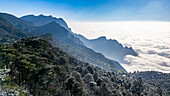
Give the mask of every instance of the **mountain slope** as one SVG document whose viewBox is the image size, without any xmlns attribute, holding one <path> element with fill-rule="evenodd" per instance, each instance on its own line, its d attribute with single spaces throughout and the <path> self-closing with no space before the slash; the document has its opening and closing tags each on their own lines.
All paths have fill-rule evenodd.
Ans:
<svg viewBox="0 0 170 96">
<path fill-rule="evenodd" d="M 64 41 L 64 42 L 69 44 L 76 45 L 76 44 L 82 46 L 83 46 L 85 45 L 81 42 L 83 41 L 78 40 L 80 39 L 71 34 L 71 32 L 67 30 L 63 27 L 62 27 L 57 23 L 54 21 L 52 22 L 51 22 L 43 26 L 39 27 L 31 32 L 32 34 L 41 35 L 48 33 L 50 33 L 55 37 L 60 40 Z"/>
<path fill-rule="evenodd" d="M 122 76 L 113 72 L 107 72 L 97 67 L 92 66 L 87 63 L 80 62 L 74 58 L 69 56 L 58 48 L 53 47 L 50 43 L 45 40 L 41 39 L 38 37 L 32 37 L 28 38 L 24 38 L 17 42 L 13 44 L 0 44 L 0 56 L 1 64 L 6 65 L 9 70 L 6 74 L 2 84 L 3 91 L 16 94 L 18 93 L 22 96 L 31 96 L 29 95 L 38 96 L 139 96 L 143 95 L 150 96 L 156 96 L 158 95 L 156 91 L 146 84 L 143 83 L 141 78 L 135 80 L 128 77 Z M 166 96 L 169 94 L 164 94 Z"/>
<path fill-rule="evenodd" d="M 34 28 L 32 23 L 28 22 L 16 17 L 13 15 L 5 13 L 0 13 L 0 17 L 4 19 L 10 23 L 17 28 L 27 32 L 31 31 L 29 30 Z"/>
<path fill-rule="evenodd" d="M 170 96 L 170 73 L 165 73 L 153 71 L 144 71 L 142 72 L 138 72 L 132 73 L 132 77 L 135 79 L 140 77 L 144 80 L 143 81 L 151 85 L 152 86 L 157 87 L 161 87 L 162 91 L 164 89 L 165 90 L 167 90 L 162 92 L 168 93 L 167 94 L 167 96 Z"/>
<path fill-rule="evenodd" d="M 108 58 L 113 59 L 111 60 L 116 60 L 120 62 L 123 61 L 123 60 L 126 55 L 130 55 L 137 56 L 138 54 L 130 47 L 131 48 L 126 47 L 122 47 L 124 46 L 117 41 L 115 40 L 107 40 L 106 37 L 102 36 L 104 37 L 100 37 L 96 39 L 89 40 L 83 36 L 81 35 L 76 35 L 87 47 L 92 49 L 97 52 L 99 52 L 106 56 Z"/>
<path fill-rule="evenodd" d="M 60 25 L 61 26 L 70 31 L 71 31 L 70 27 L 69 29 L 68 26 L 65 21 L 61 18 L 58 18 L 50 16 L 45 16 L 41 14 L 42 15 L 37 16 L 31 15 L 27 15 L 20 18 L 26 21 L 32 22 L 33 23 L 37 26 L 42 26 L 54 21 Z"/>
<path fill-rule="evenodd" d="M 9 40 L 13 40 L 12 39 L 16 40 L 23 37 L 27 37 L 29 34 L 22 31 L 16 28 L 11 24 L 4 19 L 0 17 L 0 41 L 1 43 L 5 42 Z"/>
<path fill-rule="evenodd" d="M 88 62 L 88 63 L 93 65 L 99 67 L 108 71 L 112 71 L 117 72 L 122 71 L 126 72 L 126 71 L 118 62 L 111 60 L 110 60 L 106 58 L 101 54 L 100 53 L 96 53 L 96 52 L 84 46 L 74 45 L 67 43 L 65 43 L 59 40 L 55 38 L 50 34 L 46 34 L 42 36 L 39 37 L 44 39 L 46 40 L 52 44 L 54 46 L 58 47 L 71 56 L 73 56 L 79 60 L 84 62 Z"/>
</svg>

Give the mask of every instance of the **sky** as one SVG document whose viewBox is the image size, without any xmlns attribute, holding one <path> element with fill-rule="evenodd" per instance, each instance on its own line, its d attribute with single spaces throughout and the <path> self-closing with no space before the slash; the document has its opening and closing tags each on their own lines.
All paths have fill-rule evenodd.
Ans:
<svg viewBox="0 0 170 96">
<path fill-rule="evenodd" d="M 140 21 L 138 20 L 147 21 L 170 21 L 170 0 L 0 0 L 0 12 L 3 12 L 12 14 L 17 16 L 20 17 L 24 15 L 31 14 L 40 15 L 38 14 L 52 15 L 56 17 L 61 17 L 67 20 L 72 21 Z"/>
</svg>

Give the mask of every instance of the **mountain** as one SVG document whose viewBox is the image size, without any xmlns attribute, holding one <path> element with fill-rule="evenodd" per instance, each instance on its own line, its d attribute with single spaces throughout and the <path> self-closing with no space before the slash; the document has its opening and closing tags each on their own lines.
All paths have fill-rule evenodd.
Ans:
<svg viewBox="0 0 170 96">
<path fill-rule="evenodd" d="M 116 40 L 109 39 L 109 40 L 105 38 L 107 37 L 103 36 L 96 39 L 89 40 L 83 36 L 81 35 L 76 35 L 87 47 L 92 49 L 97 52 L 99 52 L 106 56 L 108 58 L 113 59 L 111 60 L 116 60 L 120 62 L 122 62 L 125 56 L 127 55 L 131 55 L 136 56 L 138 55 L 131 47 L 129 48 L 125 46 L 125 47 Z"/>
<path fill-rule="evenodd" d="M 102 54 L 94 52 L 94 51 L 90 49 L 85 46 L 84 45 L 79 39 L 72 34 L 71 33 L 71 32 L 62 27 L 54 21 L 50 23 L 40 27 L 36 29 L 31 32 L 33 34 L 39 35 L 43 35 L 47 33 L 49 33 L 53 35 L 52 37 L 51 35 L 45 36 L 47 41 L 51 42 L 52 44 L 53 45 L 58 47 L 65 51 L 68 54 L 70 54 L 75 57 L 79 60 L 84 61 L 82 62 L 87 62 L 91 64 L 99 67 L 102 68 L 106 69 L 108 71 L 114 71 L 118 72 L 120 70 L 126 72 L 126 70 L 116 61 L 110 60 L 104 57 Z M 58 42 L 59 39 L 62 42 Z M 57 38 L 58 40 L 54 39 Z"/>
<path fill-rule="evenodd" d="M 4 13 L 0 13 L 0 17 L 4 19 L 10 23 L 17 28 L 22 30 L 28 32 L 32 29 L 34 29 L 35 26 L 31 23 L 23 20 L 19 18 L 18 18 L 15 16 L 10 14 Z"/>
<path fill-rule="evenodd" d="M 4 18 L 6 20 L 19 29 L 24 30 L 22 31 L 34 33 L 37 35 L 43 35 L 40 33 L 47 33 L 50 31 L 51 34 L 55 35 L 55 37 L 67 42 L 72 43 L 74 43 L 71 41 L 73 41 L 80 44 L 78 45 L 83 45 L 83 43 L 86 45 L 88 47 L 94 50 L 103 54 L 108 58 L 119 61 L 122 61 L 124 57 L 124 56 L 128 55 L 132 55 L 137 56 L 137 53 L 131 48 L 124 47 L 115 40 L 109 40 L 103 39 L 103 44 L 98 44 L 101 42 L 102 38 L 95 39 L 93 40 L 89 40 L 82 36 L 78 35 L 78 36 L 81 40 L 79 40 L 73 36 L 73 34 L 68 27 L 65 21 L 61 18 L 57 18 L 50 16 L 38 15 L 40 16 L 28 15 L 24 16 L 20 18 L 18 18 L 10 14 L 4 13 L 0 13 L 0 17 Z M 65 30 L 57 25 L 58 24 L 66 29 L 71 32 L 67 32 L 66 34 L 68 34 L 70 39 L 65 38 L 60 38 L 60 34 L 59 36 L 60 32 L 58 32 L 62 30 L 66 31 Z M 56 31 L 57 29 L 57 32 L 54 32 L 54 30 Z M 59 34 L 53 34 L 55 33 L 59 33 Z M 75 39 L 73 40 L 69 40 L 71 39 Z M 55 26 L 57 28 L 54 28 Z M 83 42 L 84 43 L 80 42 L 83 41 Z M 53 28 L 51 28 L 52 26 Z M 43 28 L 44 27 L 46 28 Z M 114 44 L 111 44 L 112 43 Z"/>
<path fill-rule="evenodd" d="M 51 22 L 45 25 L 39 27 L 32 31 L 31 33 L 37 35 L 42 35 L 47 33 L 51 33 L 54 37 L 65 42 L 66 43 L 74 45 L 79 44 L 77 45 L 83 46 L 85 45 L 81 42 L 83 41 L 78 40 L 80 39 L 78 38 L 73 35 L 72 34 L 72 33 L 63 27 L 62 27 L 57 23 L 54 21 Z"/>
<path fill-rule="evenodd" d="M 126 70 L 116 61 L 110 60 L 104 57 L 102 54 L 98 53 L 97 53 L 91 49 L 90 49 L 85 46 L 76 45 L 76 44 L 73 45 L 69 43 L 65 43 L 59 39 L 59 40 L 52 36 L 52 35 L 48 33 L 46 34 L 38 37 L 41 38 L 51 43 L 52 45 L 61 49 L 65 52 L 71 56 L 75 57 L 76 58 L 81 61 L 86 62 L 90 64 L 106 70 L 107 71 L 122 72 L 120 71 L 126 72 Z"/>
<path fill-rule="evenodd" d="M 18 41 L 13 44 L 0 44 L 0 70 L 3 70 L 1 74 L 5 79 L 0 79 L 0 91 L 4 93 L 4 95 L 10 95 L 31 96 L 144 96 L 158 96 L 160 95 L 167 96 L 169 95 L 163 92 L 162 94 L 160 87 L 158 92 L 156 89 L 158 87 L 153 87 L 143 82 L 142 78 L 132 79 L 128 73 L 118 74 L 114 72 L 108 72 L 102 69 L 80 61 L 74 58 L 69 56 L 58 47 L 54 47 L 47 41 L 38 37 L 30 37 L 28 38 L 24 38 Z M 5 65 L 6 67 L 2 69 Z"/>
<path fill-rule="evenodd" d="M 61 26 L 70 31 L 72 30 L 68 27 L 68 26 L 66 22 L 61 18 L 52 17 L 51 15 L 49 16 L 45 16 L 41 14 L 42 15 L 37 16 L 31 15 L 27 15 L 20 18 L 26 21 L 31 22 L 35 24 L 35 26 L 42 26 L 54 21 L 60 25 Z"/>
<path fill-rule="evenodd" d="M 5 42 L 9 40 L 14 40 L 12 39 L 17 40 L 18 40 L 18 39 L 23 37 L 27 37 L 29 34 L 22 31 L 18 29 L 4 19 L 0 17 L 0 41 L 1 43 Z"/>
<path fill-rule="evenodd" d="M 51 33 L 56 39 L 47 39 L 53 44 L 51 45 L 57 46 L 66 52 L 71 56 L 73 56 L 84 62 L 87 62 L 95 66 L 97 66 L 104 69 L 108 71 L 116 71 L 114 72 L 122 71 L 126 72 L 126 71 L 118 62 L 105 58 L 102 54 L 94 52 L 94 51 L 86 47 L 80 39 L 76 37 L 69 31 L 63 27 L 62 27 L 57 23 L 54 21 L 51 22 L 45 25 L 38 27 L 34 27 L 34 29 L 29 28 L 31 29 L 29 30 L 34 30 L 29 33 L 34 34 L 38 36 L 41 35 L 48 33 Z M 18 20 L 20 20 L 21 19 L 16 19 Z M 16 18 L 16 17 L 14 18 L 15 20 Z M 60 42 L 60 43 L 58 42 L 59 40 Z M 11 14 L 10 16 L 12 16 Z M 10 20 L 9 18 L 8 20 Z"/>
</svg>

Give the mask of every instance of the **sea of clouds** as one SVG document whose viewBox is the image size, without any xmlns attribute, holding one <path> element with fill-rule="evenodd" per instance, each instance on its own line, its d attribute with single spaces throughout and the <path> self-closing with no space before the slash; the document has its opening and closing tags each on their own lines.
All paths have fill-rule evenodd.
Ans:
<svg viewBox="0 0 170 96">
<path fill-rule="evenodd" d="M 159 71 L 163 72 L 170 73 L 170 27 L 170 22 L 145 22 L 139 21 L 141 22 L 134 21 L 130 21 L 132 22 L 71 22 L 69 23 L 71 28 L 74 33 L 82 34 L 83 35 L 89 39 L 92 39 L 97 38 L 101 36 L 105 36 L 109 39 L 115 39 L 117 40 L 125 46 L 130 46 L 140 55 L 136 57 L 129 55 L 124 58 L 125 63 L 121 64 L 128 72 L 139 71 Z"/>
</svg>

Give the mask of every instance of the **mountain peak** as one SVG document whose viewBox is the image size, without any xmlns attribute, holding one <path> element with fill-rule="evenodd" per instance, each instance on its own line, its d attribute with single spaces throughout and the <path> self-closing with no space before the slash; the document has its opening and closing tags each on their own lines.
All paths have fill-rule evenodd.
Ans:
<svg viewBox="0 0 170 96">
<path fill-rule="evenodd" d="M 36 16 L 33 14 L 29 14 L 31 15 L 25 15 L 28 16 Z"/>
<path fill-rule="evenodd" d="M 45 15 L 41 14 L 37 16 L 42 16 L 45 17 L 43 16 Z"/>
<path fill-rule="evenodd" d="M 56 18 L 51 15 L 47 16 L 43 14 L 41 14 L 36 17 L 47 17 Z M 59 17 L 59 19 L 60 19 L 60 18 Z"/>
<path fill-rule="evenodd" d="M 102 36 L 97 39 L 107 40 L 106 39 L 106 37 L 104 36 Z"/>
</svg>

